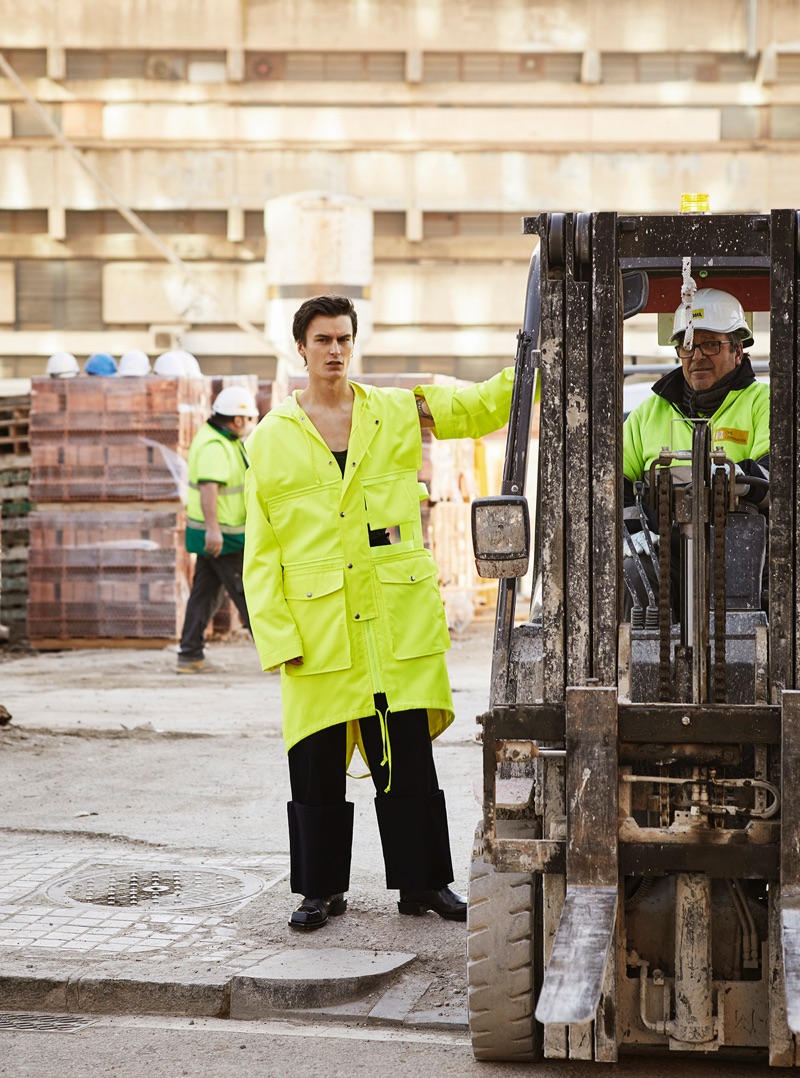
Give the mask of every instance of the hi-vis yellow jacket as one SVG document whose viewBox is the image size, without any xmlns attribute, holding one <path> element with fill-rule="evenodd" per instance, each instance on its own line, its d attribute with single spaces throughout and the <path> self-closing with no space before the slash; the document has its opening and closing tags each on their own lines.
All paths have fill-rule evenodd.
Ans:
<svg viewBox="0 0 800 1078">
<path fill-rule="evenodd" d="M 676 403 L 654 392 L 630 413 L 623 427 L 623 469 L 625 477 L 631 481 L 644 480 L 649 483 L 649 468 L 665 446 L 674 450 L 691 449 L 693 428 Z M 721 445 L 730 459 L 736 463 L 746 460 L 758 460 L 770 452 L 770 393 L 767 385 L 753 381 L 741 390 L 731 390 L 710 419 L 714 446 Z"/>
<path fill-rule="evenodd" d="M 425 396 L 436 424 L 437 438 L 476 437 L 501 427 L 508 419 L 514 371 L 510 367 L 487 382 L 468 387 L 426 386 L 411 390 L 377 388 L 351 383 L 355 395 L 345 477 L 331 452 L 293 396 L 266 415 L 246 443 L 250 466 L 246 480 L 247 519 L 243 578 L 254 638 L 264 670 L 276 667 L 297 656 L 305 658 L 302 666 L 282 666 L 283 731 L 287 750 L 309 734 L 338 723 L 351 721 L 374 714 L 373 693 L 384 692 L 391 712 L 427 708 L 431 738 L 438 736 L 453 720 L 453 706 L 444 655 L 450 643 L 433 557 L 423 546 L 419 502 L 426 494 L 417 474 L 421 464 L 421 435 L 414 393 Z M 369 547 L 368 530 L 399 526 L 399 541 L 387 546 Z M 350 752 L 358 731 L 350 727 Z"/>
<path fill-rule="evenodd" d="M 201 500 L 199 483 L 209 480 L 218 484 L 217 517 L 223 537 L 223 554 L 242 551 L 244 543 L 244 521 L 245 517 L 244 482 L 248 461 L 239 438 L 228 435 L 207 421 L 193 438 L 188 455 L 189 487 L 187 509 L 186 547 L 189 552 L 203 554 L 205 549 L 205 523 Z"/>
</svg>

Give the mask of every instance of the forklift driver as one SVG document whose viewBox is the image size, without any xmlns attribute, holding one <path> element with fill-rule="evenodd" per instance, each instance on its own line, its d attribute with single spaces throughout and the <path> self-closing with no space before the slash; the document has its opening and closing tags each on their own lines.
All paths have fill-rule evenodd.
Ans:
<svg viewBox="0 0 800 1078">
<path fill-rule="evenodd" d="M 728 458 L 735 463 L 736 493 L 740 500 L 765 511 L 768 501 L 769 441 L 769 386 L 757 382 L 746 349 L 754 343 L 740 303 L 732 294 L 711 287 L 696 291 L 690 313 L 683 304 L 675 311 L 672 338 L 681 365 L 654 383 L 651 396 L 632 411 L 623 426 L 623 457 L 625 521 L 640 565 L 657 593 L 654 553 L 658 543 L 657 522 L 642 496 L 651 465 L 663 448 L 692 449 L 692 420 L 710 419 L 713 446 L 722 446 Z M 641 607 L 648 607 L 648 595 L 627 540 L 624 549 L 625 594 L 625 618 L 629 620 L 633 602 L 630 589 L 635 587 Z M 671 564 L 671 592 L 674 617 L 679 593 L 679 547 L 673 542 Z M 674 482 L 688 481 L 688 469 L 673 468 Z M 747 476 L 763 482 L 747 484 Z"/>
</svg>

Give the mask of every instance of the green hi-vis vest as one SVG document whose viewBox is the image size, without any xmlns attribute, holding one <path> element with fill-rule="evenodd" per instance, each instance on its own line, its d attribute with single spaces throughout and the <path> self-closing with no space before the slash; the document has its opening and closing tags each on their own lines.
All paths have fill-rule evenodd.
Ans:
<svg viewBox="0 0 800 1078">
<path fill-rule="evenodd" d="M 664 447 L 679 450 L 691 449 L 693 426 L 672 403 L 654 393 L 630 413 L 623 427 L 623 472 L 631 482 L 648 479 L 650 466 Z M 757 460 L 769 452 L 770 422 L 770 407 L 769 386 L 754 381 L 742 390 L 731 390 L 711 418 L 713 444 L 722 446 L 730 459 L 737 463 L 746 459 Z"/>
<path fill-rule="evenodd" d="M 192 442 L 188 455 L 189 487 L 187 510 L 186 546 L 188 551 L 199 554 L 204 553 L 206 533 L 199 484 L 205 481 L 218 483 L 217 516 L 223 538 L 222 555 L 239 551 L 244 549 L 245 515 L 244 482 L 248 461 L 241 442 L 236 438 L 230 438 L 207 422 L 199 431 Z"/>
</svg>

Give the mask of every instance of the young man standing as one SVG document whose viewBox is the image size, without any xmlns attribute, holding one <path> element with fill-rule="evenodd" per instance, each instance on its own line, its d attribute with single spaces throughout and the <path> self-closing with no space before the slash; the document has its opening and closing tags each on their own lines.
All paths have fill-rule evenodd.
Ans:
<svg viewBox="0 0 800 1078">
<path fill-rule="evenodd" d="M 478 387 L 428 386 L 413 390 L 378 389 L 347 380 L 357 331 L 357 313 L 347 297 L 328 295 L 311 298 L 296 312 L 293 329 L 297 348 L 308 369 L 308 386 L 268 414 L 248 441 L 247 512 L 244 577 L 254 636 L 264 669 L 282 668 L 283 734 L 287 745 L 292 799 L 288 804 L 292 890 L 304 896 L 288 924 L 311 931 L 347 908 L 354 805 L 345 800 L 346 769 L 356 744 L 368 763 L 376 791 L 375 804 L 389 888 L 399 890 L 399 913 L 419 915 L 430 909 L 446 919 L 465 920 L 467 902 L 448 886 L 453 879 L 444 795 L 438 785 L 430 742 L 454 720 L 445 656 L 449 639 L 433 558 L 423 545 L 420 510 L 421 427 L 431 427 L 436 437 L 477 437 L 507 422 L 513 379 L 511 368 Z M 391 544 L 387 529 L 400 537 Z"/>
</svg>

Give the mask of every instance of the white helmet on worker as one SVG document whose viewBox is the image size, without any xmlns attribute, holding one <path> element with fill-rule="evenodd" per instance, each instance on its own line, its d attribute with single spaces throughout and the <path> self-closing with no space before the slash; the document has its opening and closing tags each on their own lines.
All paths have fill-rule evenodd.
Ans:
<svg viewBox="0 0 800 1078">
<path fill-rule="evenodd" d="M 719 333 L 734 334 L 740 338 L 742 345 L 746 348 L 753 345 L 754 341 L 740 302 L 730 293 L 714 288 L 704 288 L 696 291 L 693 298 L 691 312 L 691 319 L 694 330 L 703 329 Z M 675 311 L 672 336 L 669 343 L 678 344 L 687 327 L 687 308 L 682 305 Z"/>
<path fill-rule="evenodd" d="M 212 412 L 216 415 L 227 417 L 243 416 L 254 418 L 259 414 L 253 394 L 243 387 L 234 385 L 222 389 L 214 401 L 212 407 Z"/>
<path fill-rule="evenodd" d="M 151 369 L 149 357 L 141 350 L 134 349 L 125 352 L 120 358 L 118 370 L 118 375 L 130 377 L 145 376 L 149 374 Z"/>
<path fill-rule="evenodd" d="M 65 351 L 59 351 L 50 356 L 47 363 L 46 370 L 46 374 L 53 378 L 67 378 L 74 377 L 79 373 L 80 369 L 79 365 L 74 355 Z"/>
</svg>

